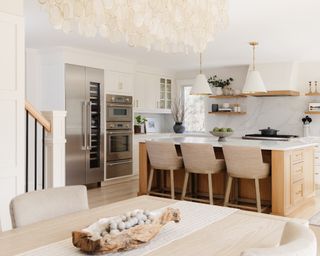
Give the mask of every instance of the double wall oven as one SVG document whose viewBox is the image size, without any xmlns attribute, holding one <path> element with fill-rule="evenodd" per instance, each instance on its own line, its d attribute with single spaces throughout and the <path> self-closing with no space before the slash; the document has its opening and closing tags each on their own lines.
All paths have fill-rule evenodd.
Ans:
<svg viewBox="0 0 320 256">
<path fill-rule="evenodd" d="M 107 116 L 106 120 L 107 124 L 106 140 L 107 144 L 106 146 L 107 150 L 107 160 L 106 177 L 107 179 L 130 175 L 132 174 L 132 135 L 133 131 L 132 118 L 132 96 L 112 95 L 107 94 L 106 98 L 107 104 L 107 111 L 106 109 Z"/>
</svg>

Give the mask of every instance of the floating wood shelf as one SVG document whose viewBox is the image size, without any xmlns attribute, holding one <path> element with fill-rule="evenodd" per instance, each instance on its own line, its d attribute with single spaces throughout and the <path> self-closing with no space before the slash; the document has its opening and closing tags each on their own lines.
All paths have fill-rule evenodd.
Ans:
<svg viewBox="0 0 320 256">
<path fill-rule="evenodd" d="M 222 99 L 229 98 L 243 98 L 248 96 L 241 94 L 239 95 L 232 95 L 228 96 L 224 95 L 212 95 L 208 97 L 210 98 L 218 98 Z"/>
<path fill-rule="evenodd" d="M 320 111 L 305 111 L 305 114 L 309 114 L 310 115 L 315 114 L 316 115 L 320 115 Z"/>
<path fill-rule="evenodd" d="M 320 96 L 320 93 L 318 92 L 315 92 L 311 93 L 306 93 L 305 96 Z"/>
<path fill-rule="evenodd" d="M 299 96 L 300 94 L 300 92 L 291 90 L 277 90 L 273 91 L 268 91 L 265 93 L 261 92 L 257 93 L 254 93 L 244 94 L 248 96 L 261 97 L 272 97 L 279 96 L 277 97 L 284 96 Z"/>
<path fill-rule="evenodd" d="M 230 96 L 220 95 L 210 95 L 209 98 L 219 98 L 223 99 L 228 98 L 243 98 L 248 96 L 259 97 L 272 97 L 291 96 L 300 96 L 300 92 L 291 90 L 277 90 L 273 91 L 268 91 L 265 93 L 261 92 L 244 94 Z M 308 96 L 320 96 L 320 93 L 315 94 L 314 93 L 311 95 Z"/>
<path fill-rule="evenodd" d="M 217 111 L 219 112 L 208 112 L 209 114 L 222 115 L 243 115 L 247 113 L 245 112 L 229 112 L 219 111 L 221 112 Z"/>
</svg>

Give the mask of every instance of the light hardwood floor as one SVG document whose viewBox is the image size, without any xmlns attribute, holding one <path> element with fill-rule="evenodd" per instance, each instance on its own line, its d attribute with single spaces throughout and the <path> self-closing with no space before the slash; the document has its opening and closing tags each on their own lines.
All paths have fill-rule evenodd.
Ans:
<svg viewBox="0 0 320 256">
<path fill-rule="evenodd" d="M 88 194 L 89 204 L 90 208 L 93 208 L 104 205 L 123 200 L 131 198 L 136 197 L 138 192 L 138 179 L 134 179 L 130 180 L 113 184 L 104 185 L 99 188 L 88 189 Z"/>
</svg>

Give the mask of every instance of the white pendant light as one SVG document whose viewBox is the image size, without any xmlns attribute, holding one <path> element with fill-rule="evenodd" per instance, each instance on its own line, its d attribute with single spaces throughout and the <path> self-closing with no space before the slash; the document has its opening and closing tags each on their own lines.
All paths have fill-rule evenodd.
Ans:
<svg viewBox="0 0 320 256">
<path fill-rule="evenodd" d="M 200 73 L 196 76 L 195 81 L 190 92 L 190 95 L 211 95 L 212 93 L 212 92 L 206 77 L 203 73 L 202 75 L 202 55 L 200 52 Z"/>
<path fill-rule="evenodd" d="M 256 70 L 255 61 L 255 49 L 258 44 L 258 42 L 252 42 L 248 43 L 253 47 L 253 61 L 252 70 L 249 70 L 247 76 L 245 84 L 242 91 L 244 93 L 250 93 L 263 92 L 267 92 L 266 88 L 262 79 L 259 72 Z"/>
</svg>

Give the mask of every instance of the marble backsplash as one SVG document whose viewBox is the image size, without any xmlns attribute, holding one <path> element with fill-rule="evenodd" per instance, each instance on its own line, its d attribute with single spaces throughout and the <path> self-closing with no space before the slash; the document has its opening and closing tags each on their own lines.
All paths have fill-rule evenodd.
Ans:
<svg viewBox="0 0 320 256">
<path fill-rule="evenodd" d="M 231 99 L 227 100 L 219 99 L 209 99 L 207 104 L 209 109 L 211 108 L 211 104 L 215 103 L 220 104 L 224 102 L 235 103 L 241 104 L 242 110 L 247 112 L 246 115 L 238 115 L 240 116 L 207 115 L 206 130 L 208 131 L 215 127 L 231 127 L 235 131 L 234 136 L 240 136 L 252 133 L 259 133 L 259 129 L 270 127 L 279 130 L 279 134 L 289 134 L 303 136 L 303 124 L 301 120 L 305 115 L 304 112 L 308 107 L 308 103 L 313 101 L 317 102 L 317 100 L 304 96 L 300 96 L 298 97 L 249 97 L 241 99 Z M 310 126 L 310 136 L 320 136 L 320 116 L 312 115 L 311 117 L 313 121 Z"/>
</svg>

